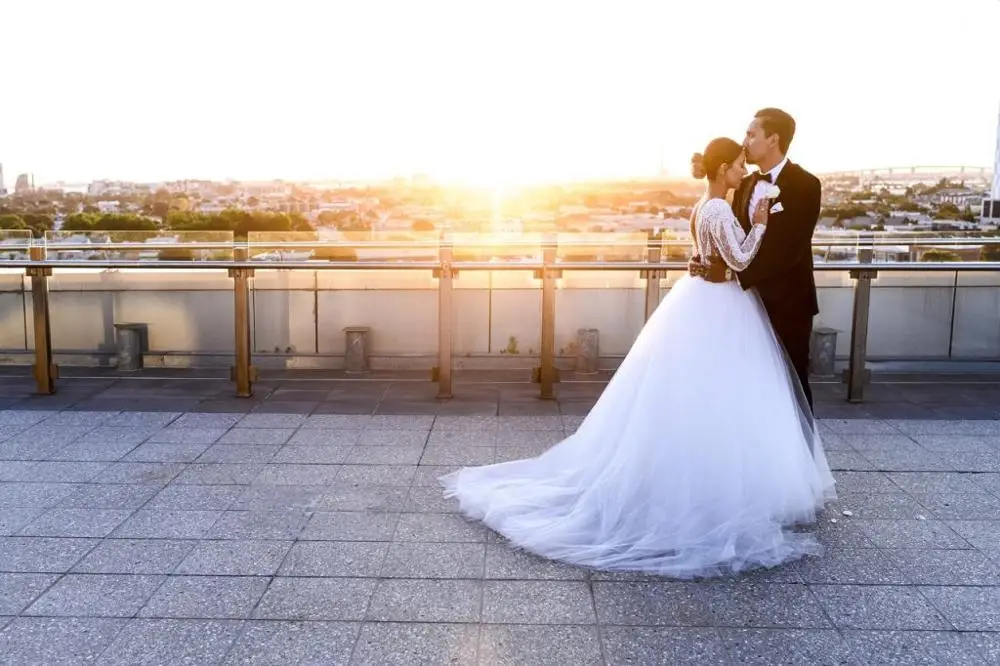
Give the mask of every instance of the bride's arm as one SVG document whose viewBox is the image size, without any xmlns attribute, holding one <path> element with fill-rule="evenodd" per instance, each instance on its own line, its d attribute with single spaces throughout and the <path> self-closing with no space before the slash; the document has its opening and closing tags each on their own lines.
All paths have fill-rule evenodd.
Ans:
<svg viewBox="0 0 1000 666">
<path fill-rule="evenodd" d="M 749 265 L 756 255 L 763 240 L 766 224 L 754 224 L 749 234 L 741 240 L 743 233 L 738 221 L 728 206 L 712 206 L 710 230 L 718 246 L 720 254 L 727 265 L 734 271 L 743 271 Z"/>
</svg>

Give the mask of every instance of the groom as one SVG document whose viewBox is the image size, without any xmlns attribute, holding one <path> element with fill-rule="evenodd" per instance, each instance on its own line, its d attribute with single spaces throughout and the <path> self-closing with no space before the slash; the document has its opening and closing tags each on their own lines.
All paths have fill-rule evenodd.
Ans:
<svg viewBox="0 0 1000 666">
<path fill-rule="evenodd" d="M 733 197 L 732 210 L 747 233 L 751 228 L 751 214 L 770 182 L 778 186 L 780 193 L 771 206 L 767 229 L 757 255 L 745 270 L 736 275 L 744 291 L 755 286 L 777 336 L 784 346 L 800 381 L 810 408 L 814 405 L 808 379 L 810 343 L 813 318 L 818 312 L 811 241 L 821 208 L 821 185 L 816 177 L 786 157 L 796 126 L 793 117 L 778 108 L 766 108 L 757 112 L 747 131 L 744 146 L 747 163 L 757 165 L 760 170 L 745 177 Z M 710 267 L 704 268 L 695 256 L 689 264 L 689 272 L 713 282 L 726 280 L 726 266 L 720 258 L 712 257 Z"/>
</svg>

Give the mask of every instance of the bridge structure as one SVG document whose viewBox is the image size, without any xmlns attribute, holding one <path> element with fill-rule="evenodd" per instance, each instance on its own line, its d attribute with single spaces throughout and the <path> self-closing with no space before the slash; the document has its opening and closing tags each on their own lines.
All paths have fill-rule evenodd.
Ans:
<svg viewBox="0 0 1000 666">
<path fill-rule="evenodd" d="M 836 171 L 817 174 L 820 178 L 828 180 L 836 180 L 854 178 L 873 181 L 937 181 L 943 178 L 951 180 L 960 180 L 979 179 L 989 183 L 993 178 L 994 169 L 988 166 L 974 165 L 912 165 L 910 166 L 900 166 L 869 168 Z"/>
</svg>

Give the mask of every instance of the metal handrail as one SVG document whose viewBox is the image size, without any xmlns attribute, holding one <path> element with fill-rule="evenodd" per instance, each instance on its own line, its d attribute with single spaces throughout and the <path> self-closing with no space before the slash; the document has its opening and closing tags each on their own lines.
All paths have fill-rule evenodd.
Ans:
<svg viewBox="0 0 1000 666">
<path fill-rule="evenodd" d="M 689 247 L 691 243 L 690 239 L 610 240 L 604 244 L 601 239 L 580 239 L 560 237 L 557 244 L 553 241 L 516 239 L 497 241 L 478 239 L 391 241 L 254 241 L 201 241 L 164 244 L 128 241 L 112 243 L 58 243 L 42 239 L 33 243 L 15 243 L 8 239 L 0 239 L 0 251 L 23 251 L 30 247 L 50 249 L 56 251 L 115 251 L 138 250 L 152 251 L 191 250 L 223 250 L 228 251 L 262 249 L 328 249 L 332 248 L 361 249 L 436 249 L 447 246 L 457 249 L 473 248 L 525 248 L 540 249 L 554 243 L 558 248 L 573 247 Z M 967 246 L 1000 245 L 1000 237 L 932 237 L 922 238 L 883 236 L 865 236 L 852 238 L 832 238 L 814 237 L 811 244 L 815 248 L 844 247 L 861 248 L 875 248 L 883 246 L 937 246 L 942 245 Z"/>
<path fill-rule="evenodd" d="M 22 269 L 43 268 L 77 269 L 210 270 L 244 269 L 267 270 L 432 270 L 441 268 L 443 264 L 439 260 L 416 261 L 280 261 L 270 262 L 235 260 L 177 261 L 99 260 L 45 260 L 37 261 L 16 259 L 12 260 L 0 260 L 0 268 Z M 603 262 L 561 261 L 557 260 L 551 263 L 540 261 L 510 262 L 454 261 L 449 264 L 453 269 L 479 271 L 536 271 L 551 268 L 586 271 L 675 270 L 687 270 L 688 261 L 607 261 Z M 814 269 L 823 272 L 868 271 L 903 272 L 983 272 L 1000 271 L 1000 262 L 961 261 L 957 262 L 815 262 Z"/>
</svg>

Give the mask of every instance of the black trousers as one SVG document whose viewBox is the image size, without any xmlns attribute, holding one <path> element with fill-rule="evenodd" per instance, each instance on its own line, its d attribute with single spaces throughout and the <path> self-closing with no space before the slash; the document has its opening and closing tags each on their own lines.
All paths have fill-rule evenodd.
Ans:
<svg viewBox="0 0 1000 666">
<path fill-rule="evenodd" d="M 813 410 L 813 399 L 809 383 L 809 364 L 813 316 L 807 317 L 782 315 L 771 318 L 772 324 L 779 341 L 783 344 L 798 377 L 810 409 Z"/>
</svg>

